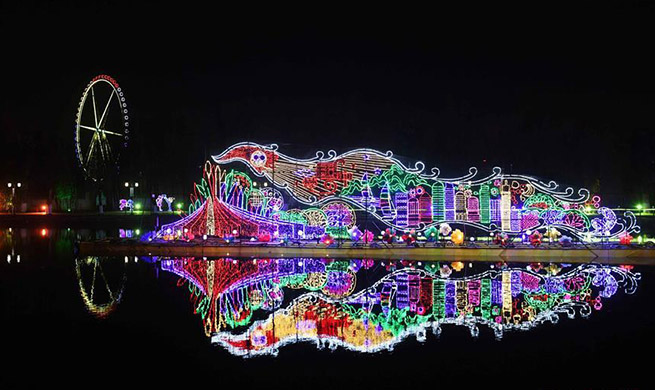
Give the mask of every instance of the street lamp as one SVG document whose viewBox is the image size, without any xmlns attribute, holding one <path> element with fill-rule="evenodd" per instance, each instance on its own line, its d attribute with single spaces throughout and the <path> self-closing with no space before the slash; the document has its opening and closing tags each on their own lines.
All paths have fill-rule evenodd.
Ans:
<svg viewBox="0 0 655 390">
<path fill-rule="evenodd" d="M 138 182 L 134 182 L 130 184 L 129 182 L 125 182 L 124 185 L 127 189 L 129 186 L 130 195 L 129 195 L 132 199 L 134 196 L 134 189 L 139 187 L 139 183 Z"/>
<path fill-rule="evenodd" d="M 15 192 L 16 188 L 21 188 L 22 184 L 23 183 L 18 182 L 14 187 L 13 183 L 9 182 L 7 184 L 8 188 L 10 188 L 12 192 L 11 200 L 12 208 L 12 214 L 15 214 Z"/>
<path fill-rule="evenodd" d="M 129 199 L 131 199 L 135 205 L 138 205 L 138 203 L 134 203 L 135 189 L 139 187 L 139 183 L 138 182 L 134 182 L 130 183 L 131 182 L 125 182 L 124 185 L 127 189 L 129 186 Z M 130 208 L 130 211 L 133 212 L 133 208 Z M 138 208 L 139 210 L 140 208 L 140 204 Z"/>
</svg>

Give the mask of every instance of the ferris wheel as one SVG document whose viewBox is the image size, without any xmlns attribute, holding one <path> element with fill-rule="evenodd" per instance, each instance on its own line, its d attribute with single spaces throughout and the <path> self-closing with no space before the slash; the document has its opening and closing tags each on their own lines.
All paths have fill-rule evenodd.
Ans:
<svg viewBox="0 0 655 390">
<path fill-rule="evenodd" d="M 115 310 L 120 302 L 124 291 L 126 280 L 126 271 L 125 264 L 117 262 L 113 258 L 89 256 L 81 259 L 76 259 L 75 264 L 75 269 L 80 293 L 86 309 L 92 314 L 98 318 L 105 318 Z"/>
<path fill-rule="evenodd" d="M 111 77 L 107 75 L 100 75 L 93 78 L 84 91 L 77 111 L 75 135 L 75 148 L 77 160 L 84 173 L 85 177 L 94 181 L 102 181 L 112 169 L 118 170 L 118 164 L 121 150 L 127 147 L 129 138 L 128 110 L 123 91 L 117 82 Z"/>
</svg>

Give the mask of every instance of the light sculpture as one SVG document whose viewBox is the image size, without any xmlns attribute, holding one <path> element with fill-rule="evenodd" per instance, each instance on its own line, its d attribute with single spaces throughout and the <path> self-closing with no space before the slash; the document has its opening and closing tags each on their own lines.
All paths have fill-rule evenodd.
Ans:
<svg viewBox="0 0 655 390">
<path fill-rule="evenodd" d="M 601 205 L 600 197 L 582 188 L 577 193 L 571 188 L 561 189 L 553 180 L 547 183 L 529 176 L 503 173 L 500 168 L 494 168 L 490 175 L 479 178 L 477 169 L 471 167 L 467 175 L 455 178 L 441 178 L 438 168 L 432 168 L 428 174 L 422 162 L 407 166 L 389 152 L 385 153 L 369 149 L 358 149 L 339 155 L 332 150 L 326 154 L 319 151 L 313 159 L 296 159 L 279 152 L 276 145 L 261 145 L 253 143 L 240 143 L 232 146 L 206 164 L 203 180 L 195 186 L 187 217 L 171 225 L 175 227 L 188 227 L 194 235 L 208 234 L 217 235 L 241 225 L 245 236 L 256 237 L 263 231 L 277 232 L 281 238 L 298 238 L 301 230 L 305 238 L 317 238 L 329 233 L 332 237 L 350 239 L 349 230 L 357 226 L 361 232 L 368 228 L 367 222 L 397 230 L 414 229 L 422 234 L 444 223 L 475 228 L 488 232 L 504 232 L 513 236 L 520 235 L 528 230 L 545 232 L 551 227 L 579 240 L 617 239 L 623 233 L 638 233 L 640 229 L 633 214 L 628 211 L 619 217 L 610 209 Z M 264 179 L 263 185 L 255 187 L 250 175 Z M 250 171 L 246 173 L 226 166 L 233 165 Z"/>
</svg>

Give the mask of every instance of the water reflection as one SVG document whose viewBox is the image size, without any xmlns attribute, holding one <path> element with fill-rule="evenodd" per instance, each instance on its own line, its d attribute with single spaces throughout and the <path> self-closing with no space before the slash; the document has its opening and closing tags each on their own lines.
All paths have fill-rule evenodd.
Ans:
<svg viewBox="0 0 655 390">
<path fill-rule="evenodd" d="M 75 271 L 79 288 L 80 294 L 86 308 L 90 313 L 99 318 L 105 318 L 116 309 L 121 300 L 125 286 L 126 278 L 126 269 L 123 263 L 117 262 L 115 258 L 99 257 L 90 256 L 75 260 Z"/>
<path fill-rule="evenodd" d="M 491 328 L 499 340 L 506 331 L 529 330 L 545 322 L 556 323 L 562 315 L 588 317 L 593 311 L 602 309 L 604 301 L 620 291 L 630 294 L 635 292 L 641 274 L 633 272 L 630 266 L 611 266 L 588 264 L 575 266 L 561 265 L 511 267 L 505 264 L 469 264 L 471 268 L 460 262 L 447 264 L 412 262 L 381 262 L 370 260 L 296 259 L 205 260 L 190 258 L 160 260 L 161 269 L 179 275 L 178 286 L 188 286 L 195 312 L 203 319 L 205 331 L 213 343 L 224 347 L 233 354 L 247 356 L 276 353 L 282 345 L 301 342 L 313 342 L 319 347 L 337 348 L 341 347 L 360 352 L 374 352 L 390 348 L 411 335 L 423 341 L 428 330 L 440 335 L 443 325 L 465 326 L 477 337 L 480 326 Z"/>
</svg>

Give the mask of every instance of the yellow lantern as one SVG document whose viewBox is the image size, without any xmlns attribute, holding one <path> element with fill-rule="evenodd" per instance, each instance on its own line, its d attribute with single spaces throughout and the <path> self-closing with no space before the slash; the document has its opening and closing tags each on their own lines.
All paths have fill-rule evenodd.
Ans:
<svg viewBox="0 0 655 390">
<path fill-rule="evenodd" d="M 462 270 L 464 267 L 464 263 L 459 261 L 455 262 L 453 262 L 451 263 L 451 267 L 456 271 L 458 272 Z"/>
<path fill-rule="evenodd" d="M 461 245 L 464 241 L 464 236 L 463 232 L 458 229 L 456 229 L 452 232 L 451 237 L 451 241 L 456 245 Z"/>
</svg>

